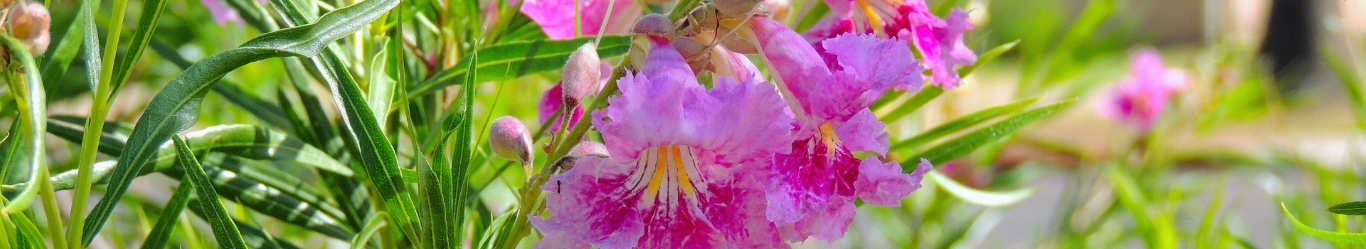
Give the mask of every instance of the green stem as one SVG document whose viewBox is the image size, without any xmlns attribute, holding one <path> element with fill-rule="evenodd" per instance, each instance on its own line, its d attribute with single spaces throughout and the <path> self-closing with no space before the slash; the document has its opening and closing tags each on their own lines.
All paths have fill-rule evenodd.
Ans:
<svg viewBox="0 0 1366 249">
<path fill-rule="evenodd" d="M 82 241 L 87 202 L 92 183 L 93 166 L 99 142 L 100 132 L 86 132 L 82 139 L 77 188 L 73 200 L 71 219 L 72 226 L 67 241 Z M 105 123 L 110 102 L 113 98 L 110 88 L 110 84 L 115 63 L 103 63 L 101 67 L 100 80 L 95 91 L 90 114 L 85 129 L 87 131 L 102 131 Z M 127 0 L 115 0 L 109 29 L 102 61 L 107 62 L 113 62 L 118 51 L 117 47 L 122 27 L 121 22 L 124 16 Z M 71 248 L 84 248 L 86 243 L 70 243 Z M 92 12 L 89 17 L 93 18 Z"/>
</svg>

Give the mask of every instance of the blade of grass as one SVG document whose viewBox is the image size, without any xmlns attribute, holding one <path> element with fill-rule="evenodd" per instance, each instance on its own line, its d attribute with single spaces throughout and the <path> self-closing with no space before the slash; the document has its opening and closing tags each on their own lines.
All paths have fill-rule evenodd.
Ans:
<svg viewBox="0 0 1366 249">
<path fill-rule="evenodd" d="M 1366 234 L 1356 233 L 1336 232 L 1321 230 L 1307 226 L 1296 219 L 1288 210 L 1282 202 L 1281 204 L 1282 208 L 1286 215 L 1290 218 L 1296 229 L 1303 233 L 1335 243 L 1341 246 L 1357 246 L 1366 245 Z"/>
<path fill-rule="evenodd" d="M 179 136 L 172 136 L 176 148 L 179 162 L 185 169 L 188 180 L 199 198 L 196 204 L 206 211 L 204 218 L 209 222 L 219 246 L 225 248 L 247 248 L 239 230 L 220 201 L 211 181 L 193 155 L 192 151 L 185 140 Z"/>
<path fill-rule="evenodd" d="M 151 232 L 147 235 L 141 248 L 146 249 L 150 249 L 165 248 L 166 243 L 171 239 L 171 233 L 173 230 L 176 222 L 189 201 L 193 188 L 192 184 L 181 184 L 173 193 L 170 200 L 164 205 L 156 223 Z"/>
<path fill-rule="evenodd" d="M 111 94 L 117 94 L 125 82 L 129 79 L 132 68 L 135 65 L 142 55 L 156 29 L 159 19 L 167 4 L 167 0 L 146 0 L 142 4 L 138 25 L 133 35 L 133 39 L 124 53 L 124 56 L 117 61 L 117 67 L 114 68 L 111 86 Z M 118 40 L 111 37 L 109 40 L 115 42 Z M 107 51 L 117 51 L 116 47 L 115 49 L 107 49 Z M 111 35 L 116 33 L 111 27 Z M 115 62 L 112 58 L 105 61 Z M 122 26 L 113 24 L 114 28 Z M 121 1 L 127 0 L 116 0 L 116 4 Z M 112 20 L 122 20 L 117 18 Z M 113 101 L 112 96 L 109 101 Z"/>
</svg>

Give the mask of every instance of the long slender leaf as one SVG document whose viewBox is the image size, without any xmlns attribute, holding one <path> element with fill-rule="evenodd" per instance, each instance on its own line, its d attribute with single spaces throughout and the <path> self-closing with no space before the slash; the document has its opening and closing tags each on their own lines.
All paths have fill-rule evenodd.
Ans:
<svg viewBox="0 0 1366 249">
<path fill-rule="evenodd" d="M 196 205 L 207 211 L 204 218 L 209 222 L 219 246 L 225 248 L 247 248 L 240 232 L 220 201 L 213 185 L 193 155 L 187 142 L 178 136 L 173 137 L 180 163 L 185 168 L 187 179 L 199 197 Z"/>
<path fill-rule="evenodd" d="M 127 190 L 130 183 L 154 153 L 154 149 L 177 132 L 189 128 L 197 119 L 199 106 L 203 96 L 216 80 L 236 68 L 249 63 L 269 58 L 288 56 L 312 56 L 334 41 L 362 27 L 397 5 L 398 0 L 368 0 L 352 6 L 335 10 L 321 17 L 317 23 L 271 32 L 251 39 L 238 48 L 217 54 L 197 63 L 174 78 L 151 101 L 139 119 L 138 123 L 111 177 L 109 186 L 104 196 L 91 212 L 91 219 L 84 223 L 83 243 L 88 244 L 99 231 L 112 213 L 114 206 Z"/>
<path fill-rule="evenodd" d="M 319 57 L 312 61 L 319 68 L 327 71 L 324 75 L 325 81 L 335 97 L 333 101 L 345 125 L 351 132 L 348 140 L 356 144 L 353 148 L 358 148 L 360 161 L 372 183 L 379 191 L 380 195 L 391 214 L 394 224 L 398 227 L 411 239 L 421 242 L 415 204 L 403 179 L 394 150 L 375 119 L 373 113 L 365 103 L 358 85 L 336 55 L 329 50 L 324 50 Z"/>
<path fill-rule="evenodd" d="M 1359 233 L 1334 232 L 1330 231 L 1320 230 L 1306 225 L 1297 220 L 1288 210 L 1283 203 L 1281 205 L 1284 212 L 1291 220 L 1294 225 L 1299 231 L 1340 245 L 1353 246 L 1359 246 L 1366 245 L 1366 234 Z"/>
<path fill-rule="evenodd" d="M 898 106 L 887 114 L 880 117 L 879 120 L 888 123 L 894 122 L 914 112 L 932 100 L 943 94 L 944 90 L 938 86 L 926 86 L 909 99 Z"/>
<path fill-rule="evenodd" d="M 116 69 L 114 68 L 111 86 L 111 93 L 118 93 L 122 86 L 129 79 L 132 68 L 142 55 L 156 29 L 159 19 L 167 4 L 167 0 L 147 0 L 142 3 L 143 5 L 137 28 L 133 35 L 133 40 L 126 49 L 124 56 L 117 61 Z"/>
<path fill-rule="evenodd" d="M 472 66 L 482 72 L 476 75 L 474 82 L 482 82 L 504 80 L 535 73 L 559 69 L 564 65 L 571 53 L 583 44 L 592 41 L 594 37 L 582 37 L 582 38 L 563 40 L 543 40 L 511 42 L 493 45 L 479 49 L 478 54 L 482 55 L 473 66 L 470 65 L 473 60 L 465 58 L 450 69 L 438 73 L 433 77 L 408 90 L 407 99 L 431 93 L 448 86 L 468 81 L 465 78 Z M 629 50 L 630 38 L 626 36 L 603 36 L 597 47 L 598 54 L 604 58 L 622 55 Z"/>
<path fill-rule="evenodd" d="M 991 192 L 974 189 L 957 182 L 935 170 L 930 170 L 927 176 L 939 187 L 952 195 L 970 203 L 990 207 L 999 207 L 1008 206 L 1019 202 L 1032 195 L 1035 189 L 1033 188 L 1027 188 L 1003 192 Z"/>
<path fill-rule="evenodd" d="M 361 231 L 351 241 L 351 249 L 359 249 L 366 248 L 365 246 L 371 238 L 377 233 L 379 229 L 387 225 L 386 218 L 387 220 L 387 213 L 382 212 L 370 217 L 365 223 L 365 225 Z"/>
<path fill-rule="evenodd" d="M 1030 98 L 1003 105 L 984 109 L 946 122 L 910 138 L 892 145 L 890 151 L 896 151 L 907 148 L 912 148 L 920 145 L 957 132 L 1025 107 L 1038 100 L 1038 98 Z"/>
<path fill-rule="evenodd" d="M 993 61 L 1001 55 L 1011 50 L 1021 42 L 1018 39 L 1017 40 L 1004 44 L 998 46 L 989 50 L 978 57 L 976 62 L 972 65 L 965 66 L 959 69 L 960 77 L 965 77 L 970 74 L 983 65 L 989 62 Z"/>
<path fill-rule="evenodd" d="M 0 39 L 7 54 L 9 54 L 12 61 L 17 61 L 17 64 L 8 65 L 4 74 L 7 75 L 10 89 L 15 92 L 16 99 L 19 103 L 18 108 L 22 116 L 20 123 L 24 125 L 29 156 L 26 164 L 29 169 L 28 182 L 37 183 L 47 169 L 44 156 L 47 111 L 46 106 L 46 95 L 38 68 L 32 57 L 27 50 L 19 41 L 5 34 Z M 40 188 L 34 187 L 27 187 L 20 194 L 4 205 L 3 213 L 10 214 L 20 213 L 27 209 L 36 197 Z"/>
<path fill-rule="evenodd" d="M 1320 46 L 1320 53 L 1325 59 L 1333 70 L 1337 73 L 1349 98 L 1352 109 L 1358 122 L 1358 127 L 1366 132 L 1366 93 L 1363 92 L 1363 84 L 1366 84 L 1362 79 L 1359 71 L 1354 69 L 1352 65 L 1344 60 L 1335 52 L 1331 51 L 1331 46 Z"/>
<path fill-rule="evenodd" d="M 903 166 L 910 165 L 917 165 L 919 158 L 926 158 L 936 165 L 941 165 L 951 160 L 967 154 L 986 144 L 996 141 L 1009 135 L 1020 128 L 1039 119 L 1049 116 L 1058 110 L 1071 104 L 1074 100 L 1068 100 L 1028 111 L 996 123 L 990 126 L 981 128 L 952 140 L 944 142 L 917 155 L 902 163 Z"/>
<path fill-rule="evenodd" d="M 220 79 L 217 84 L 213 84 L 212 91 L 223 97 L 231 103 L 243 108 L 258 118 L 274 126 L 286 130 L 288 133 L 293 128 L 290 124 L 283 110 L 274 108 L 275 105 L 264 99 L 244 90 L 235 83 L 224 81 Z M 164 59 L 173 63 L 182 69 L 188 69 L 192 64 L 182 56 L 172 47 L 157 39 L 152 38 L 149 43 L 151 49 Z"/>
<path fill-rule="evenodd" d="M 150 249 L 165 248 L 165 244 L 169 241 L 176 222 L 189 201 L 191 192 L 194 187 L 190 184 L 181 184 L 172 194 L 171 198 L 163 208 L 154 227 L 147 236 L 141 248 Z"/>
<path fill-rule="evenodd" d="M 60 40 L 48 52 L 50 55 L 42 70 L 42 77 L 45 82 L 56 82 L 65 74 L 71 63 L 81 49 L 84 35 L 85 19 L 86 15 L 84 15 L 85 5 L 90 1 L 80 1 L 78 9 L 80 13 L 76 15 L 71 23 L 67 28 Z"/>
<path fill-rule="evenodd" d="M 1336 214 L 1345 215 L 1366 215 L 1366 201 L 1357 201 L 1351 202 L 1337 204 L 1332 206 L 1327 209 L 1328 212 Z"/>
</svg>

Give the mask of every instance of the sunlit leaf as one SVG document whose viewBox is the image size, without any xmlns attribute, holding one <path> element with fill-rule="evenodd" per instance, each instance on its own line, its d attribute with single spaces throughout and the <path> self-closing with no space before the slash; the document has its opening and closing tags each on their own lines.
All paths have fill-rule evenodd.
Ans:
<svg viewBox="0 0 1366 249">
<path fill-rule="evenodd" d="M 1341 245 L 1346 245 L 1359 246 L 1366 245 L 1366 234 L 1356 233 L 1336 232 L 1321 230 L 1307 226 L 1296 219 L 1288 210 L 1283 203 L 1281 205 L 1284 212 L 1290 219 L 1296 228 L 1301 232 Z"/>
<path fill-rule="evenodd" d="M 185 168 L 187 180 L 193 188 L 199 198 L 196 204 L 206 211 L 204 218 L 209 222 L 219 246 L 225 248 L 247 248 L 239 231 L 222 204 L 218 199 L 218 195 L 214 189 L 209 177 L 205 174 L 199 163 L 192 154 L 186 142 L 180 136 L 172 137 L 177 150 L 179 164 Z"/>
<path fill-rule="evenodd" d="M 1012 205 L 1021 201 L 1029 197 L 1035 192 L 1035 188 L 1026 188 L 1002 192 L 991 192 L 974 189 L 957 182 L 944 175 L 936 170 L 931 170 L 926 175 L 938 186 L 955 197 L 973 204 L 990 207 L 1000 207 Z"/>
</svg>

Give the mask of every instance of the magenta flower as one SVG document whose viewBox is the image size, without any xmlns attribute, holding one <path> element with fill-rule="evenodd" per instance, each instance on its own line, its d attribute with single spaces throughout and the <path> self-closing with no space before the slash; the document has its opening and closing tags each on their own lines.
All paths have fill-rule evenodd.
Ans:
<svg viewBox="0 0 1366 249">
<path fill-rule="evenodd" d="M 566 39 L 575 37 L 575 0 L 525 0 L 520 10 L 538 24 L 551 39 Z M 635 0 L 617 0 L 610 11 L 611 15 L 606 31 L 610 34 L 619 34 L 627 32 L 632 26 L 634 20 L 641 16 L 642 8 Z M 579 0 L 582 30 L 584 35 L 595 35 L 599 33 L 601 25 L 609 12 L 608 0 Z"/>
<path fill-rule="evenodd" d="M 1130 59 L 1130 73 L 1120 80 L 1113 97 L 1108 103 L 1103 111 L 1109 116 L 1125 121 L 1145 131 L 1149 129 L 1157 118 L 1165 111 L 1168 103 L 1173 95 L 1185 87 L 1189 78 L 1183 70 L 1164 67 L 1160 54 L 1151 49 L 1143 49 Z"/>
<path fill-rule="evenodd" d="M 773 86 L 747 80 L 742 82 L 723 77 L 710 91 L 701 86 L 683 58 L 665 39 L 653 37 L 653 45 L 640 73 L 629 73 L 617 81 L 622 95 L 609 98 L 609 108 L 594 112 L 593 125 L 600 130 L 611 158 L 581 157 L 570 171 L 550 177 L 542 189 L 548 193 L 546 204 L 551 213 L 548 219 L 532 218 L 532 224 L 545 235 L 535 248 L 765 248 L 784 247 L 773 224 L 763 214 L 765 203 L 760 179 L 767 176 L 761 163 L 767 162 L 776 153 L 785 153 L 792 122 L 791 115 Z"/>
<path fill-rule="evenodd" d="M 884 130 L 885 125 L 867 108 L 886 91 L 895 87 L 918 90 L 923 70 L 915 61 L 907 43 L 898 39 L 880 39 L 870 35 L 846 34 L 822 41 L 823 47 L 836 62 L 827 66 L 815 49 L 800 36 L 780 23 L 763 17 L 755 17 L 749 21 L 756 42 L 771 69 L 781 80 L 779 86 L 787 96 L 797 117 L 794 122 L 796 133 L 791 152 L 776 155 L 772 171 L 772 181 L 767 189 L 768 207 L 765 214 L 779 226 L 788 241 L 802 241 L 811 236 L 828 241 L 841 238 L 853 219 L 855 198 L 862 198 L 869 203 L 887 206 L 899 206 L 899 200 L 918 188 L 922 176 L 931 166 L 925 161 L 911 174 L 904 174 L 897 162 L 883 162 L 878 155 L 861 160 L 853 156 L 852 151 L 868 151 L 885 155 L 889 147 L 888 135 Z"/>
<path fill-rule="evenodd" d="M 826 2 L 831 8 L 830 14 L 810 30 L 805 33 L 804 37 L 815 45 L 827 63 L 835 63 L 830 55 L 823 49 L 822 42 L 842 34 L 852 33 L 859 34 L 875 34 L 879 37 L 894 37 L 912 41 L 920 53 L 923 62 L 932 72 L 931 82 L 946 89 L 950 89 L 962 84 L 955 67 L 974 64 L 976 60 L 976 54 L 965 45 L 962 39 L 963 32 L 974 28 L 973 24 L 968 21 L 966 12 L 955 7 L 947 17 L 942 19 L 932 14 L 923 0 L 909 0 L 904 2 L 895 0 L 874 1 L 828 0 Z"/>
</svg>

